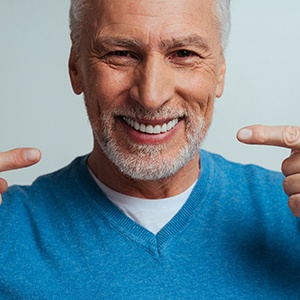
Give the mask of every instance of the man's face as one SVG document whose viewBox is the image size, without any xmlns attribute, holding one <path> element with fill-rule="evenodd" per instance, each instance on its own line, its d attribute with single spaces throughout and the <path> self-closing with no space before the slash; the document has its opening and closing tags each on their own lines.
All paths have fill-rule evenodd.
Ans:
<svg viewBox="0 0 300 300">
<path fill-rule="evenodd" d="M 200 144 L 206 133 L 212 118 L 214 99 L 222 95 L 225 69 L 224 59 L 219 44 L 219 33 L 213 11 L 213 0 L 122 0 L 91 0 L 91 9 L 85 25 L 78 61 L 73 48 L 70 61 L 70 72 L 74 91 L 79 94 L 83 91 L 88 114 L 99 151 L 99 159 L 112 161 L 122 173 L 135 179 L 144 180 L 156 180 L 170 176 L 177 172 L 189 161 L 197 155 Z"/>
</svg>

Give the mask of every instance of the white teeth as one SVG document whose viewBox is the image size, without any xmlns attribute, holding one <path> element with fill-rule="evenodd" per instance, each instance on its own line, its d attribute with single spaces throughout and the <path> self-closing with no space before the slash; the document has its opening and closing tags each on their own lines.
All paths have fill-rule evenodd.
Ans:
<svg viewBox="0 0 300 300">
<path fill-rule="evenodd" d="M 146 133 L 151 134 L 153 134 L 154 130 L 153 131 L 153 126 L 152 125 L 148 125 L 146 128 Z"/>
<path fill-rule="evenodd" d="M 140 128 L 139 130 L 144 133 L 146 132 L 146 127 L 143 123 L 142 125 L 141 123 Z"/>
<path fill-rule="evenodd" d="M 134 130 L 139 130 L 140 126 L 138 122 L 136 120 L 133 127 L 136 129 Z"/>
<path fill-rule="evenodd" d="M 167 130 L 171 130 L 174 126 L 174 120 L 170 121 L 167 125 Z"/>
<path fill-rule="evenodd" d="M 161 132 L 161 126 L 160 125 L 156 125 L 153 129 L 153 133 L 156 134 L 162 133 Z"/>
<path fill-rule="evenodd" d="M 123 117 L 123 120 L 130 126 L 136 130 L 144 133 L 153 134 L 157 134 L 164 133 L 172 129 L 176 126 L 180 119 L 176 118 L 162 125 L 156 125 L 154 126 L 150 125 L 146 125 L 142 123 L 140 123 L 128 117 Z"/>
</svg>

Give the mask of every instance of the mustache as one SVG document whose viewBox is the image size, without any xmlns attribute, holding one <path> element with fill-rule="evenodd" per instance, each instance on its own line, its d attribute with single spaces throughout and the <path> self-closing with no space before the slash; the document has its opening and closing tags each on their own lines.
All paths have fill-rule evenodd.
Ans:
<svg viewBox="0 0 300 300">
<path fill-rule="evenodd" d="M 120 107 L 114 111 L 114 116 L 117 117 L 123 117 L 138 118 L 147 120 L 168 119 L 182 118 L 189 115 L 188 111 L 186 108 L 180 107 L 179 106 L 175 107 L 170 105 L 165 105 L 159 108 L 155 111 L 153 112 L 146 109 L 140 105 L 133 105 L 125 107 Z"/>
</svg>

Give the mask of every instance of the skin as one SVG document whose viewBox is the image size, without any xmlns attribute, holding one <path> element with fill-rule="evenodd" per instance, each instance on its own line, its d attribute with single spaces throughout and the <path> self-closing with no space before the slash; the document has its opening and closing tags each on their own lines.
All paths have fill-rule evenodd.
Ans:
<svg viewBox="0 0 300 300">
<path fill-rule="evenodd" d="M 217 28 L 212 26 L 211 1 L 187 0 L 169 1 L 93 1 L 93 8 L 85 29 L 85 37 L 82 41 L 82 47 L 79 54 L 72 46 L 69 63 L 70 77 L 74 91 L 78 94 L 84 92 L 87 109 L 94 132 L 95 142 L 88 163 L 93 172 L 103 183 L 120 192 L 139 197 L 159 198 L 176 195 L 191 185 L 198 178 L 200 170 L 198 153 L 174 175 L 168 178 L 154 181 L 136 181 L 122 174 L 101 149 L 97 140 L 102 138 L 102 131 L 99 127 L 99 116 L 105 112 L 108 116 L 108 124 L 113 130 L 113 138 L 126 155 L 131 155 L 129 143 L 137 143 L 157 146 L 166 145 L 167 150 L 162 154 L 164 159 L 177 154 L 180 145 L 187 143 L 186 119 L 184 119 L 166 135 L 153 137 L 130 131 L 123 122 L 113 116 L 113 112 L 120 107 L 129 108 L 138 105 L 153 114 L 162 107 L 170 107 L 173 111 L 187 107 L 197 115 L 201 115 L 208 126 L 212 117 L 214 99 L 221 96 L 224 88 L 225 62 L 220 48 Z M 243 143 L 270 145 L 292 148 L 293 154 L 283 162 L 282 170 L 285 175 L 284 190 L 290 196 L 289 205 L 295 216 L 300 216 L 300 140 L 300 127 L 278 127 L 253 126 L 242 129 L 236 136 Z M 0 152 L 0 172 L 29 166 L 40 161 L 41 153 L 36 149 L 19 148 L 6 152 Z M 105 39 L 98 39 L 106 36 L 114 37 L 114 41 L 134 38 L 137 43 L 116 48 Z M 0 179 L 0 194 L 6 190 L 7 184 L 5 180 Z M 200 37 L 201 43 L 191 43 L 190 34 Z M 133 54 L 128 56 L 116 55 L 117 50 L 125 50 Z M 182 43 L 175 45 L 170 42 L 170 37 Z M 185 56 L 185 50 L 192 51 L 192 55 Z M 191 120 L 191 128 L 196 127 L 196 121 Z M 150 122 L 160 123 L 165 120 L 154 120 Z M 162 48 L 162 40 L 167 46 Z"/>
<path fill-rule="evenodd" d="M 110 139 L 114 140 L 125 157 L 139 157 L 148 164 L 161 165 L 166 159 L 170 165 L 175 163 L 180 149 L 188 143 L 187 133 L 194 134 L 199 122 L 196 116 L 201 116 L 206 125 L 199 139 L 198 146 L 205 135 L 212 118 L 214 99 L 222 95 L 224 86 L 225 62 L 219 43 L 219 32 L 217 26 L 210 26 L 214 22 L 211 1 L 185 0 L 178 0 L 175 7 L 173 1 L 128 1 L 94 1 L 85 29 L 86 34 L 82 40 L 80 54 L 72 49 L 69 63 L 71 82 L 76 94 L 84 93 L 87 110 L 94 132 L 95 145 L 89 160 L 89 166 L 96 176 L 106 185 L 119 192 L 138 197 L 154 199 L 173 196 L 184 191 L 198 178 L 200 170 L 198 151 L 187 164 L 171 177 L 155 180 L 134 180 L 121 172 L 106 155 L 97 141 L 104 141 L 103 130 L 111 127 L 112 132 Z M 128 115 L 136 121 L 147 124 L 161 124 L 178 116 L 176 112 L 188 110 L 189 119 L 186 115 L 169 133 L 154 135 L 145 134 L 134 130 L 118 116 L 128 116 L 127 110 L 133 110 L 138 107 L 152 116 L 148 120 L 145 114 Z M 145 145 L 166 148 L 152 159 L 141 151 L 131 148 Z M 100 124 L 100 120 L 111 115 L 105 124 Z M 156 115 L 159 110 L 172 112 Z M 125 113 L 118 113 L 120 106 Z"/>
<path fill-rule="evenodd" d="M 291 155 L 282 162 L 282 172 L 286 177 L 283 183 L 283 188 L 285 192 L 289 197 L 288 204 L 292 212 L 295 216 L 300 217 L 300 127 L 292 126 L 272 126 L 254 125 L 241 129 L 237 134 L 238 140 L 244 143 L 249 144 L 266 145 L 283 147 L 291 149 Z"/>
<path fill-rule="evenodd" d="M 40 161 L 41 157 L 41 153 L 38 149 L 32 148 L 17 148 L 19 149 L 15 149 L 5 152 L 0 152 L 0 172 L 22 168 L 28 167 Z M 2 178 L 0 178 L 0 204 L 2 203 L 2 199 L 1 194 L 5 192 L 7 188 L 8 185 L 6 181 Z"/>
</svg>

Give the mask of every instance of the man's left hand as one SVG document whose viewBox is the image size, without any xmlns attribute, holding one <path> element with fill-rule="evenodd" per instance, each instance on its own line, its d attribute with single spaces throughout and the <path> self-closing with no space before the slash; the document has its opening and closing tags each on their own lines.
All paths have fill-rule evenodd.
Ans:
<svg viewBox="0 0 300 300">
<path fill-rule="evenodd" d="M 271 126 L 256 125 L 252 126 L 249 126 L 242 129 L 236 134 L 239 141 L 247 144 L 268 145 L 283 147 L 291 149 L 291 155 L 282 162 L 282 172 L 286 177 L 283 183 L 283 188 L 285 192 L 289 197 L 288 204 L 292 212 L 295 216 L 300 217 L 300 127 L 292 126 Z"/>
</svg>

